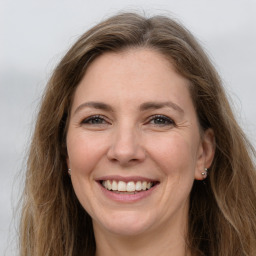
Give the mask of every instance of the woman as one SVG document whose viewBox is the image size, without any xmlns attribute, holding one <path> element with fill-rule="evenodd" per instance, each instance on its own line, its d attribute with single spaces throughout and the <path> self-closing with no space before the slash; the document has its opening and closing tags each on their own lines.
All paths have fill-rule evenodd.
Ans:
<svg viewBox="0 0 256 256">
<path fill-rule="evenodd" d="M 21 255 L 178 255 L 212 255 L 225 256 L 242 255 L 253 256 L 256 252 L 256 177 L 254 162 L 255 152 L 235 120 L 216 71 L 201 48 L 190 33 L 179 24 L 169 18 L 158 16 L 147 19 L 134 13 L 126 13 L 112 17 L 89 30 L 74 45 L 58 65 L 49 82 L 43 98 L 31 146 L 28 162 L 21 228 Z"/>
</svg>

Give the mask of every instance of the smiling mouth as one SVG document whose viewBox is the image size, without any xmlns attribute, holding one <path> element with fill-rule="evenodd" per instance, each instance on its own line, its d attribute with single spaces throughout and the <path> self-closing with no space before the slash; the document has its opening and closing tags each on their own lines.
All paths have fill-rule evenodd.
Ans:
<svg viewBox="0 0 256 256">
<path fill-rule="evenodd" d="M 124 182 L 126 181 L 107 180 L 103 180 L 99 182 L 104 188 L 115 193 L 120 194 L 134 194 L 149 190 L 159 183 L 160 182 L 154 181 L 155 182 L 149 181 L 132 181 Z"/>
</svg>

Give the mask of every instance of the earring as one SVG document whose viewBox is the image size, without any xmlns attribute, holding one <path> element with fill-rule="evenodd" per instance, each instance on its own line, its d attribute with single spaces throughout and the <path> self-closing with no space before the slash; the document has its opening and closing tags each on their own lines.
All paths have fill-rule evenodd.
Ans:
<svg viewBox="0 0 256 256">
<path fill-rule="evenodd" d="M 205 180 L 206 177 L 207 178 L 208 173 L 208 169 L 206 168 L 204 168 L 204 172 L 201 173 Z"/>
<path fill-rule="evenodd" d="M 71 177 L 71 169 L 69 167 L 68 172 L 68 173 Z"/>
</svg>

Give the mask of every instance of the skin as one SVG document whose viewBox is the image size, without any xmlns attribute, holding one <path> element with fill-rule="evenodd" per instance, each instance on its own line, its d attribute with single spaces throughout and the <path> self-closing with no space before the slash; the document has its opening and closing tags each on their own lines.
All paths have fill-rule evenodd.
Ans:
<svg viewBox="0 0 256 256">
<path fill-rule="evenodd" d="M 67 164 L 71 170 L 71 179 L 76 194 L 82 205 L 92 218 L 97 248 L 96 255 L 171 255 L 175 256 L 188 255 L 190 251 L 186 251 L 185 240 L 188 216 L 189 196 L 194 179 L 201 180 L 205 177 L 200 173 L 210 166 L 214 153 L 214 136 L 212 130 L 200 132 L 197 117 L 189 91 L 189 81 L 184 78 L 177 73 L 171 63 L 158 52 L 148 49 L 138 48 L 116 53 L 106 53 L 99 57 L 90 65 L 75 92 L 67 135 L 67 147 L 68 151 Z M 111 199 L 104 194 L 97 180 L 107 175 L 118 175 L 122 177 L 139 176 L 159 181 L 157 185 L 150 195 L 134 202 L 118 201 Z M 156 103 L 169 102 L 168 106 L 145 108 L 147 102 Z M 103 108 L 87 102 L 100 102 L 109 106 Z"/>
</svg>

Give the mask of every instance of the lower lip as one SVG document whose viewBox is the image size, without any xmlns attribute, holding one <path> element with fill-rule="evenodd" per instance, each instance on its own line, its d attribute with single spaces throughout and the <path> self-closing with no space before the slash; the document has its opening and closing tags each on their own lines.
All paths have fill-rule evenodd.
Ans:
<svg viewBox="0 0 256 256">
<path fill-rule="evenodd" d="M 132 203 L 143 199 L 148 197 L 149 196 L 155 191 L 159 184 L 157 184 L 150 189 L 145 191 L 143 191 L 133 194 L 124 194 L 126 193 L 119 194 L 106 189 L 99 183 L 98 184 L 102 192 L 103 192 L 105 196 L 115 201 L 119 202 L 128 203 Z"/>
</svg>

